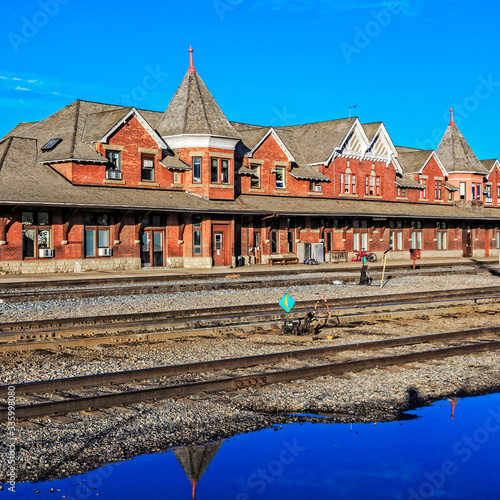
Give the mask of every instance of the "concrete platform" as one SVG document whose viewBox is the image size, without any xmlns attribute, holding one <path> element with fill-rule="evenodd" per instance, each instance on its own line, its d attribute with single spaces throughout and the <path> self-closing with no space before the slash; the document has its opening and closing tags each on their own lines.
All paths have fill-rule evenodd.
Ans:
<svg viewBox="0 0 500 500">
<path fill-rule="evenodd" d="M 289 271 L 304 271 L 321 270 L 327 272 L 346 272 L 361 269 L 361 262 L 341 262 L 336 264 L 327 263 L 316 265 L 294 264 L 272 266 L 263 264 L 255 265 L 249 265 L 236 268 L 225 267 L 203 268 L 198 269 L 194 268 L 187 269 L 183 268 L 143 268 L 135 270 L 102 272 L 103 271 L 94 271 L 74 273 L 60 273 L 13 275 L 6 275 L 0 276 L 0 283 L 25 283 L 43 281 L 54 281 L 96 279 L 108 279 L 114 277 L 140 277 L 149 276 L 153 279 L 157 276 L 170 276 L 174 278 L 178 276 L 217 275 L 233 275 L 237 274 L 243 276 L 247 273 L 268 273 L 285 274 Z M 473 265 L 484 267 L 499 266 L 499 257 L 486 257 L 484 258 L 445 258 L 441 259 L 433 258 L 423 258 L 416 261 L 417 267 L 421 264 L 450 266 Z M 412 259 L 399 259 L 392 261 L 388 257 L 386 270 L 405 269 L 411 269 L 413 265 Z M 382 261 L 367 264 L 370 272 L 382 269 Z"/>
</svg>

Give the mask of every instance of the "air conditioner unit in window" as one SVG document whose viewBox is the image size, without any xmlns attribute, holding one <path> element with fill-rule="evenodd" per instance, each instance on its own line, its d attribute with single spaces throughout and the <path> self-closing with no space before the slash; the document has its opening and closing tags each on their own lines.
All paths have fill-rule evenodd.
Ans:
<svg viewBox="0 0 500 500">
<path fill-rule="evenodd" d="M 99 248 L 98 251 L 98 255 L 101 256 L 112 256 L 113 250 L 112 248 Z"/>
<path fill-rule="evenodd" d="M 106 179 L 119 180 L 123 179 L 122 178 L 122 172 L 117 170 L 107 170 L 106 173 Z"/>
<path fill-rule="evenodd" d="M 50 258 L 54 257 L 54 250 L 52 249 L 44 248 L 40 248 L 39 251 L 39 258 Z"/>
<path fill-rule="evenodd" d="M 314 191 L 319 192 L 323 191 L 322 190 L 322 188 L 321 184 L 315 184 L 314 187 Z"/>
</svg>

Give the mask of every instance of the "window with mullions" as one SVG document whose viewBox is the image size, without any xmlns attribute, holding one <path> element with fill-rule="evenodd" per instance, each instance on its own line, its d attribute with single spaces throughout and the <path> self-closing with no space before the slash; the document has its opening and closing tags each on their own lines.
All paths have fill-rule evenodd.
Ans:
<svg viewBox="0 0 500 500">
<path fill-rule="evenodd" d="M 141 181 L 155 181 L 154 162 L 154 155 L 141 154 Z"/>
<path fill-rule="evenodd" d="M 106 170 L 120 171 L 121 169 L 121 152 L 119 151 L 110 150 L 106 150 L 106 157 L 108 161 L 108 163 L 106 167 Z"/>
<path fill-rule="evenodd" d="M 380 177 L 370 176 L 365 176 L 365 195 L 372 196 L 379 196 L 380 194 Z"/>
<path fill-rule="evenodd" d="M 412 245 L 411 244 L 412 249 L 421 250 L 422 248 L 422 223 L 420 221 L 416 221 L 412 222 L 412 224 L 413 229 L 411 237 Z"/>
<path fill-rule="evenodd" d="M 201 183 L 201 161 L 202 161 L 201 157 L 193 157 L 192 162 L 192 182 L 195 183 Z"/>
<path fill-rule="evenodd" d="M 423 199 L 427 199 L 427 179 L 421 179 L 420 182 L 422 184 L 423 188 L 420 193 L 420 198 Z"/>
<path fill-rule="evenodd" d="M 402 221 L 390 221 L 389 249 L 392 250 L 403 250 L 403 225 Z"/>
<path fill-rule="evenodd" d="M 284 189 L 285 187 L 285 172 L 284 168 L 276 168 L 276 188 L 279 189 Z"/>
<path fill-rule="evenodd" d="M 147 227 L 163 228 L 165 225 L 165 220 L 164 215 L 160 214 L 150 214 L 146 216 L 141 220 L 141 229 Z"/>
<path fill-rule="evenodd" d="M 202 255 L 202 216 L 194 216 L 192 221 L 193 231 L 193 255 Z"/>
<path fill-rule="evenodd" d="M 437 250 L 446 250 L 447 248 L 447 223 L 445 222 L 437 222 Z"/>
<path fill-rule="evenodd" d="M 349 194 L 356 195 L 356 175 L 347 173 L 345 174 L 340 174 L 340 194 Z"/>
<path fill-rule="evenodd" d="M 52 245 L 52 239 L 51 214 L 48 212 L 42 212 L 31 211 L 27 212 L 22 212 L 22 229 L 23 258 L 38 258 L 40 255 L 40 250 L 47 249 L 51 249 Z"/>
<path fill-rule="evenodd" d="M 225 184 L 229 183 L 229 160 L 220 158 L 211 158 L 211 184 Z"/>
<path fill-rule="evenodd" d="M 251 164 L 252 175 L 251 176 L 251 188 L 261 188 L 260 169 L 261 168 L 259 164 Z"/>
<path fill-rule="evenodd" d="M 110 248 L 109 227 L 109 215 L 105 213 L 88 213 L 84 215 L 85 239 L 84 245 L 85 257 L 94 257 L 99 256 L 99 248 Z"/>
<path fill-rule="evenodd" d="M 442 181 L 435 181 L 435 199 L 438 200 L 442 199 Z"/>
</svg>

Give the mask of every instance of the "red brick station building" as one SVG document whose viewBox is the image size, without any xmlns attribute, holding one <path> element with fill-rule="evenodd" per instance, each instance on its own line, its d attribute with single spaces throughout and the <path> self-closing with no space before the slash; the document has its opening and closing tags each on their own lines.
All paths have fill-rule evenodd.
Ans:
<svg viewBox="0 0 500 500">
<path fill-rule="evenodd" d="M 0 272 L 19 273 L 128 269 L 153 266 L 197 268 L 265 263 L 274 258 L 300 256 L 305 243 L 312 243 L 328 262 L 364 249 L 380 254 L 390 248 L 389 259 L 408 258 L 410 249 L 420 249 L 423 257 L 495 256 L 500 254 L 500 165 L 497 159 L 479 161 L 452 119 L 436 151 L 394 146 L 383 122 L 362 124 L 357 117 L 283 127 L 260 126 L 228 121 L 193 65 L 191 52 L 191 66 L 164 113 L 78 100 L 39 122 L 21 123 L 0 140 Z"/>
</svg>

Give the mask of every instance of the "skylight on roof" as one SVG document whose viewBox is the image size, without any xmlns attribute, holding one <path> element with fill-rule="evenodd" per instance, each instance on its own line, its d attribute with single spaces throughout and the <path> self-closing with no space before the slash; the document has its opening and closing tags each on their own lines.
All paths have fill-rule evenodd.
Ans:
<svg viewBox="0 0 500 500">
<path fill-rule="evenodd" d="M 62 141 L 62 138 L 52 138 L 40 149 L 43 151 L 47 151 L 53 149 L 58 143 Z"/>
</svg>

